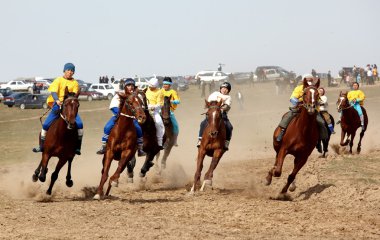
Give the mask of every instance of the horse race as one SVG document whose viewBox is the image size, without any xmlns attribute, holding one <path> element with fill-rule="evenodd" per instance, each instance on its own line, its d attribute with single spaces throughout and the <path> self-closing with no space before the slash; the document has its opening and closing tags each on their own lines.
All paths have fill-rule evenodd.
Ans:
<svg viewBox="0 0 380 240">
<path fill-rule="evenodd" d="M 366 0 L 339 13 L 339 2 L 321 1 L 310 4 L 299 0 L 288 3 L 272 0 L 265 2 L 198 1 L 178 3 L 150 2 L 149 7 L 143 3 L 107 2 L 93 1 L 90 14 L 85 3 L 68 0 L 65 13 L 73 18 L 59 18 L 60 4 L 38 1 L 32 6 L 27 1 L 4 3 L 7 10 L 1 18 L 8 23 L 5 30 L 12 33 L 4 44 L 0 62 L 3 67 L 0 91 L 0 220 L 1 226 L 0 239 L 328 239 L 380 239 L 380 122 L 380 80 L 376 64 L 380 60 L 372 47 L 380 33 L 371 30 L 378 1 Z M 348 32 L 339 26 L 342 22 L 351 26 L 360 26 L 370 35 L 365 39 L 345 39 Z M 8 20 L 17 13 L 27 26 Z M 37 34 L 22 45 L 18 39 L 32 33 Z M 345 14 L 359 15 L 358 19 L 344 18 Z M 337 56 L 329 56 L 327 49 L 335 49 Z M 360 14 L 355 11 L 364 4 L 368 5 Z M 297 17 L 284 13 L 298 10 Z M 35 16 L 40 9 L 44 10 L 43 16 Z M 323 17 L 310 15 L 310 11 Z"/>
</svg>

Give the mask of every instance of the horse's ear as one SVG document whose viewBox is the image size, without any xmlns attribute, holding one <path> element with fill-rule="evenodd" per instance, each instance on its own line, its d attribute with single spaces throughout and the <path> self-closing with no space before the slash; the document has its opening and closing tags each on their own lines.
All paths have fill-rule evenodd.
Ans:
<svg viewBox="0 0 380 240">
<path fill-rule="evenodd" d="M 209 103 L 205 98 L 205 108 L 208 108 L 209 104 Z"/>
<path fill-rule="evenodd" d="M 305 90 L 308 86 L 309 86 L 305 77 L 303 80 L 303 86 Z"/>
<path fill-rule="evenodd" d="M 219 101 L 217 104 L 218 108 L 219 107 L 223 104 L 223 101 Z"/>
<path fill-rule="evenodd" d="M 315 85 L 316 88 L 319 88 L 320 84 L 320 79 L 319 76 Z"/>
<path fill-rule="evenodd" d="M 142 91 L 145 93 L 146 93 L 148 88 L 146 88 Z"/>
<path fill-rule="evenodd" d="M 68 88 L 66 85 L 65 90 L 64 96 L 67 97 L 69 93 Z"/>
</svg>

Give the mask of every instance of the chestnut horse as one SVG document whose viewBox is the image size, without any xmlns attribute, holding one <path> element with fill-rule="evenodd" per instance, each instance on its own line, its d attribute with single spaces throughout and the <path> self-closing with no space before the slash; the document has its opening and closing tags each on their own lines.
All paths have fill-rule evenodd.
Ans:
<svg viewBox="0 0 380 240">
<path fill-rule="evenodd" d="M 206 155 L 213 158 L 208 171 L 206 172 L 202 186 L 200 190 L 203 191 L 206 185 L 212 186 L 213 173 L 225 151 L 224 146 L 226 138 L 226 129 L 225 124 L 222 118 L 221 105 L 222 107 L 222 101 L 213 101 L 209 102 L 205 99 L 206 107 L 208 109 L 206 113 L 208 124 L 203 133 L 200 146 L 198 150 L 197 164 L 197 168 L 194 177 L 194 182 L 190 193 L 194 193 L 194 192 L 199 185 L 201 176 L 201 172 L 203 167 L 203 162 Z"/>
<path fill-rule="evenodd" d="M 115 125 L 111 131 L 107 144 L 106 149 L 102 162 L 103 164 L 101 180 L 94 199 L 99 200 L 103 195 L 103 187 L 108 178 L 108 175 L 113 158 L 114 159 L 119 161 L 118 166 L 114 174 L 110 178 L 106 194 L 108 196 L 112 186 L 118 186 L 118 182 L 120 175 L 124 170 L 128 162 L 132 160 L 137 150 L 137 135 L 133 120 L 137 119 L 139 123 L 143 123 L 145 121 L 146 117 L 137 95 L 137 89 L 132 94 L 125 90 L 125 94 L 119 94 L 120 100 L 120 111 L 115 123 Z"/>
<path fill-rule="evenodd" d="M 316 119 L 318 99 L 319 97 L 318 89 L 320 82 L 319 78 L 316 84 L 309 86 L 304 79 L 303 103 L 300 103 L 300 112 L 289 124 L 281 142 L 276 141 L 277 135 L 281 132 L 280 127 L 276 128 L 273 135 L 273 143 L 276 154 L 276 158 L 274 166 L 270 169 L 266 178 L 266 184 L 270 185 L 272 181 L 272 176 L 279 177 L 281 176 L 284 159 L 287 154 L 291 154 L 295 157 L 294 162 L 294 167 L 292 172 L 288 177 L 286 185 L 283 188 L 280 194 L 282 196 L 286 194 L 289 187 L 292 184 L 290 191 L 294 191 L 296 187 L 294 181 L 297 174 L 306 162 L 309 156 L 315 147 L 319 138 L 319 130 Z"/>
<path fill-rule="evenodd" d="M 337 111 L 342 113 L 341 122 L 341 137 L 340 146 L 347 146 L 349 142 L 350 150 L 351 155 L 352 153 L 353 141 L 355 137 L 357 129 L 361 127 L 361 123 L 359 115 L 357 111 L 350 104 L 347 98 L 347 92 L 340 91 L 339 98 L 337 102 Z M 365 107 L 361 106 L 364 117 L 364 124 L 366 130 L 368 123 L 368 118 Z M 361 142 L 364 135 L 365 131 L 361 131 L 360 135 L 360 139 L 357 148 L 357 152 L 360 153 L 361 149 Z M 344 138 L 347 133 L 347 138 L 344 142 Z M 351 136 L 351 141 L 350 139 Z"/>
<path fill-rule="evenodd" d="M 143 149 L 146 154 L 145 161 L 140 171 L 139 177 L 144 178 L 151 167 L 154 165 L 153 160 L 154 158 L 160 150 L 157 140 L 155 123 L 153 118 L 149 112 L 146 95 L 145 94 L 146 90 L 142 91 L 139 91 L 138 96 L 139 96 L 139 100 L 143 107 L 146 118 L 145 122 L 141 125 L 143 133 Z M 132 183 L 134 174 L 133 172 L 135 165 L 135 159 L 131 160 L 133 161 L 128 162 L 127 166 L 128 174 L 128 182 Z"/>
<path fill-rule="evenodd" d="M 71 178 L 71 166 L 75 153 L 76 145 L 78 137 L 77 129 L 75 121 L 79 108 L 78 93 L 69 93 L 67 87 L 66 89 L 62 107 L 61 108 L 60 117 L 52 123 L 46 134 L 45 142 L 43 147 L 42 158 L 39 165 L 32 176 L 33 181 L 35 182 L 39 179 L 41 182 L 45 182 L 48 169 L 47 166 L 51 157 L 58 157 L 59 160 L 54 171 L 51 176 L 51 181 L 48 189 L 46 193 L 51 196 L 52 189 L 62 167 L 68 162 L 68 169 L 66 179 L 66 184 L 69 188 L 73 186 L 73 182 Z"/>
<path fill-rule="evenodd" d="M 171 97 L 172 96 L 165 96 L 164 99 L 164 104 L 161 110 L 161 114 L 165 128 L 165 133 L 164 138 L 165 142 L 164 145 L 165 147 L 163 156 L 161 160 L 161 168 L 164 169 L 166 168 L 166 162 L 169 155 L 175 143 L 175 137 L 173 131 L 173 125 L 170 117 Z M 158 161 L 159 153 L 158 155 L 157 159 Z"/>
</svg>

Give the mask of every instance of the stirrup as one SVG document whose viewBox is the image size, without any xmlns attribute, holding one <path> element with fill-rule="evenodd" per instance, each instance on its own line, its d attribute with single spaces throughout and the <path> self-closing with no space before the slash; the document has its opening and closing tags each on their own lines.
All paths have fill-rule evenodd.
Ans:
<svg viewBox="0 0 380 240">
<path fill-rule="evenodd" d="M 285 132 L 285 129 L 281 129 L 280 133 L 279 134 L 276 139 L 277 142 L 280 142 L 282 139 Z"/>
<path fill-rule="evenodd" d="M 338 126 L 341 122 L 341 120 L 338 120 L 336 123 Z"/>
<path fill-rule="evenodd" d="M 198 147 L 199 148 L 201 144 L 201 139 L 198 139 L 198 141 L 196 145 L 196 147 Z"/>
<path fill-rule="evenodd" d="M 102 155 L 106 152 L 106 148 L 103 144 L 102 146 L 96 153 L 96 154 L 101 155 Z"/>
<path fill-rule="evenodd" d="M 37 148 L 33 148 L 32 150 L 34 153 L 43 152 L 43 149 L 40 147 L 35 147 Z"/>
<path fill-rule="evenodd" d="M 138 149 L 137 153 L 138 151 L 138 157 L 145 156 L 146 156 L 146 154 L 143 150 L 139 149 Z"/>
</svg>

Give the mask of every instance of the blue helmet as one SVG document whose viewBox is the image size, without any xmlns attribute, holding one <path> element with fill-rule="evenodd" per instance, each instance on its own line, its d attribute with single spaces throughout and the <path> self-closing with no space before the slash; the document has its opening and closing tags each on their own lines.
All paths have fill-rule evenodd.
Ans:
<svg viewBox="0 0 380 240">
<path fill-rule="evenodd" d="M 220 85 L 220 89 L 224 87 L 228 89 L 229 93 L 231 90 L 231 84 L 229 82 L 225 82 Z"/>
<path fill-rule="evenodd" d="M 135 82 L 132 78 L 128 78 L 126 79 L 124 85 L 125 83 L 125 86 L 131 85 L 135 86 Z"/>
</svg>

